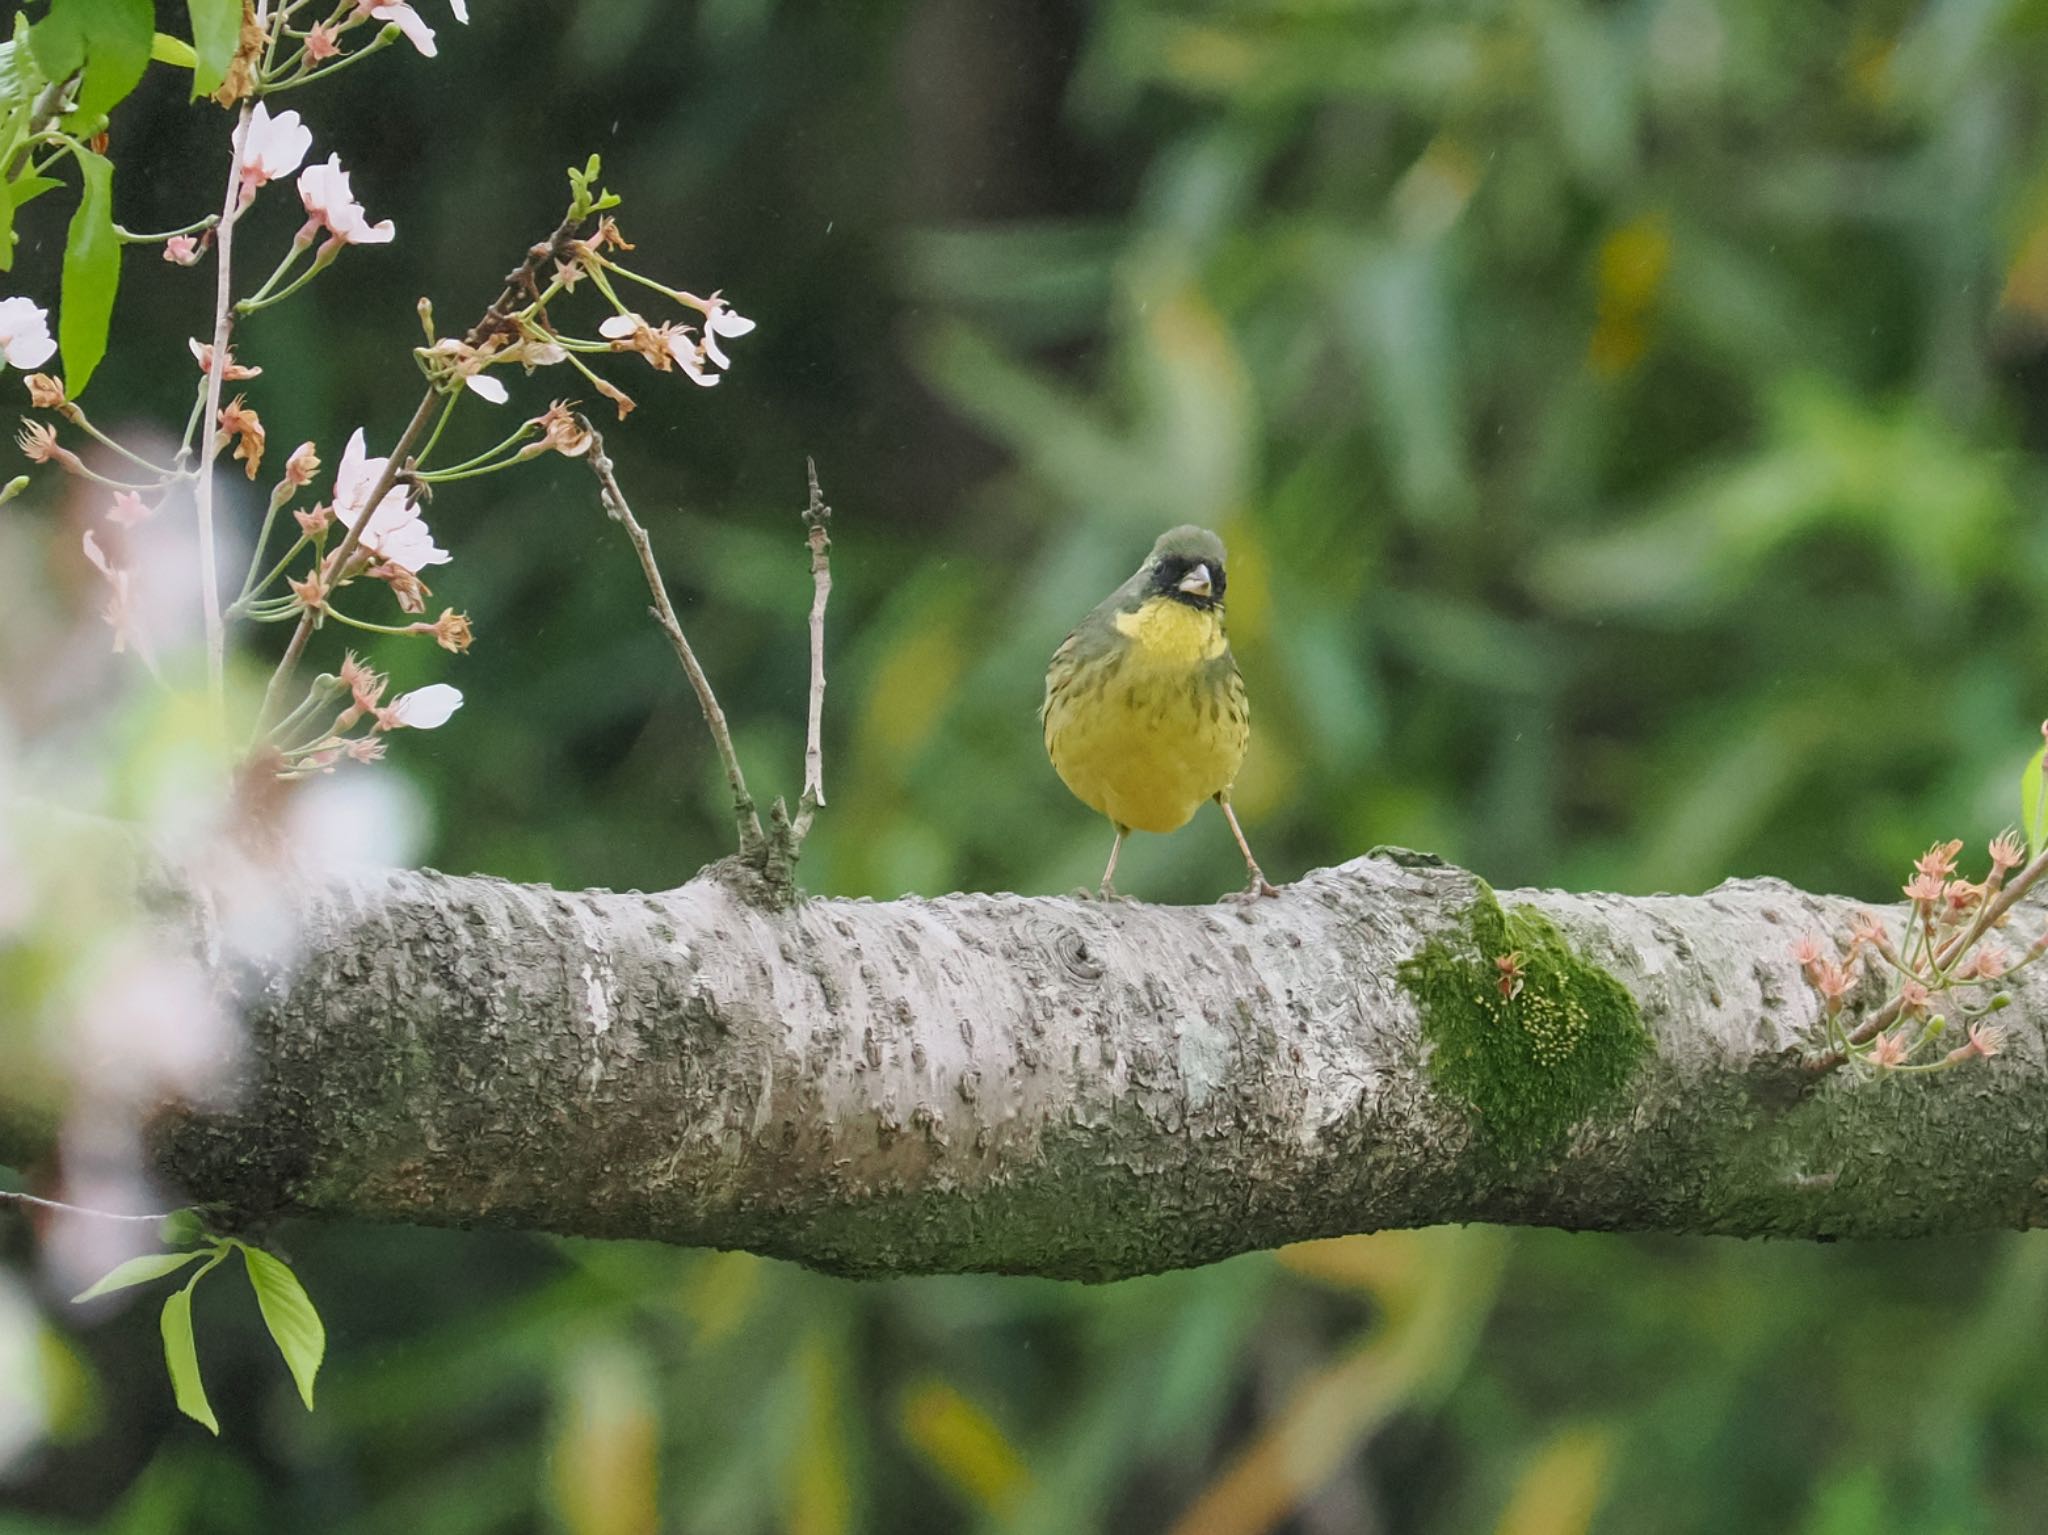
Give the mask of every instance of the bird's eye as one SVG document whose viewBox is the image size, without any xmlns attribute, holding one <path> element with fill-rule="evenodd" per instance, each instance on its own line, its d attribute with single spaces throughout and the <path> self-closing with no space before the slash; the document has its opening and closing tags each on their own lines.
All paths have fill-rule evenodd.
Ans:
<svg viewBox="0 0 2048 1535">
<path fill-rule="evenodd" d="M 1178 590 L 1196 596 L 1206 598 L 1213 594 L 1213 584 L 1211 574 L 1206 563 L 1198 563 L 1187 572 L 1177 583 Z"/>
</svg>

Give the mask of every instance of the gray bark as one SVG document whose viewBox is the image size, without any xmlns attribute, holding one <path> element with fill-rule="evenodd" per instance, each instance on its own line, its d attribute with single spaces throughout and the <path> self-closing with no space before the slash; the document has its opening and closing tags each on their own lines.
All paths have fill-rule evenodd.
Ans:
<svg viewBox="0 0 2048 1535">
<path fill-rule="evenodd" d="M 1503 904 L 1529 903 L 1634 995 L 1652 1041 L 1618 1101 L 1536 1153 L 1508 1154 L 1432 1076 L 1422 1021 L 1396 967 L 1434 936 L 1455 936 L 1480 887 L 1464 872 L 1389 852 L 1309 875 L 1271 901 L 1190 909 L 987 894 L 881 902 L 817 899 L 780 912 L 749 904 L 716 876 L 662 894 L 578 893 L 422 872 L 361 877 L 300 892 L 301 958 L 228 976 L 249 1028 L 234 1108 L 167 1113 L 155 1128 L 160 1166 L 189 1196 L 244 1212 L 495 1226 L 750 1249 L 853 1275 L 975 1270 L 1111 1279 L 1337 1233 L 1461 1221 L 1788 1237 L 1902 1236 L 2039 1223 L 2048 1200 L 2048 1094 L 2042 1091 L 2048 980 L 2030 969 L 2015 980 L 2004 1054 L 1930 1076 L 1877 1076 L 1852 1068 L 1816 1078 L 1800 1062 L 1823 1047 L 1819 1009 L 1789 954 L 1801 932 L 1840 933 L 1855 906 L 1771 881 L 1734 882 L 1692 898 L 1501 892 Z"/>
</svg>

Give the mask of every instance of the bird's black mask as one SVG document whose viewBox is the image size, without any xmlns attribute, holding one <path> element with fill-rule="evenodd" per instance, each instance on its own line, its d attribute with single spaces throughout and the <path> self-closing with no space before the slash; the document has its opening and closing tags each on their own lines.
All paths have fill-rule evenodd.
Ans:
<svg viewBox="0 0 2048 1535">
<path fill-rule="evenodd" d="M 1221 606 L 1226 591 L 1226 574 L 1221 564 L 1180 555 L 1168 555 L 1161 558 L 1153 570 L 1150 586 L 1152 594 L 1166 597 L 1199 610 L 1211 610 Z M 1199 565 L 1208 568 L 1210 589 L 1207 594 L 1185 589 L 1182 584 L 1188 576 Z"/>
</svg>

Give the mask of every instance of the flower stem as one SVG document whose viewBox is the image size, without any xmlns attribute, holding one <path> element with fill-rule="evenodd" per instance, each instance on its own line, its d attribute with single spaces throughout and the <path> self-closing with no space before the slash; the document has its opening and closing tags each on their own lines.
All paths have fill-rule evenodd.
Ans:
<svg viewBox="0 0 2048 1535">
<path fill-rule="evenodd" d="M 196 234 L 214 227 L 219 221 L 219 215 L 211 213 L 196 221 L 180 228 L 161 232 L 143 233 L 132 232 L 117 223 L 113 226 L 120 242 L 141 244 L 162 243 L 176 237 Z"/>
<path fill-rule="evenodd" d="M 259 582 L 256 575 L 262 552 L 267 542 L 278 507 L 272 505 L 252 555 L 250 567 L 241 591 L 230 609 L 230 616 L 249 610 L 253 598 L 266 589 L 280 576 L 288 565 L 311 540 L 304 533 Z"/>
<path fill-rule="evenodd" d="M 295 89 L 318 80 L 323 80 L 379 52 L 394 40 L 392 29 L 386 29 L 362 49 L 344 55 L 335 62 L 324 67 L 316 67 L 299 74 L 265 83 L 264 94 L 268 96 Z"/>
<path fill-rule="evenodd" d="M 296 259 L 297 253 L 305 248 L 295 242 L 293 249 L 261 291 L 235 304 L 236 314 L 245 316 L 276 305 L 293 296 L 332 262 L 331 246 L 322 246 L 311 264 L 301 273 L 281 289 L 271 293 L 270 286 Z"/>
<path fill-rule="evenodd" d="M 455 409 L 461 391 L 450 391 L 443 407 L 425 444 L 415 456 L 415 466 L 424 464 L 434 451 Z"/>
<path fill-rule="evenodd" d="M 60 409 L 66 418 L 104 446 L 141 468 L 166 480 L 176 477 L 175 472 L 151 462 L 125 447 L 94 425 L 76 403 L 67 401 Z"/>
<path fill-rule="evenodd" d="M 342 612 L 330 602 L 326 608 L 326 615 L 347 626 L 368 632 L 389 635 L 410 635 L 416 632 L 412 627 L 386 625 L 358 619 Z"/>
</svg>

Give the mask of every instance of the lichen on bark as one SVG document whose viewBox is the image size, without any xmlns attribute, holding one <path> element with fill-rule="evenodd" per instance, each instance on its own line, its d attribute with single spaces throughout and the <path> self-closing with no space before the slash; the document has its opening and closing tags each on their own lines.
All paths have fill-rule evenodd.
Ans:
<svg viewBox="0 0 2048 1535">
<path fill-rule="evenodd" d="M 1509 1156 L 1531 1155 L 1551 1147 L 1571 1129 L 1619 1101 L 1650 1040 L 1634 997 L 1614 976 L 1576 950 L 1551 921 L 1530 905 L 1505 911 L 1484 881 L 1476 881 L 1477 893 L 1454 938 L 1435 936 L 1398 968 L 1399 979 L 1421 1008 L 1433 1085 L 1469 1106 L 1487 1140 Z M 1497 960 L 1515 954 L 1519 985 L 1504 986 Z"/>
</svg>

